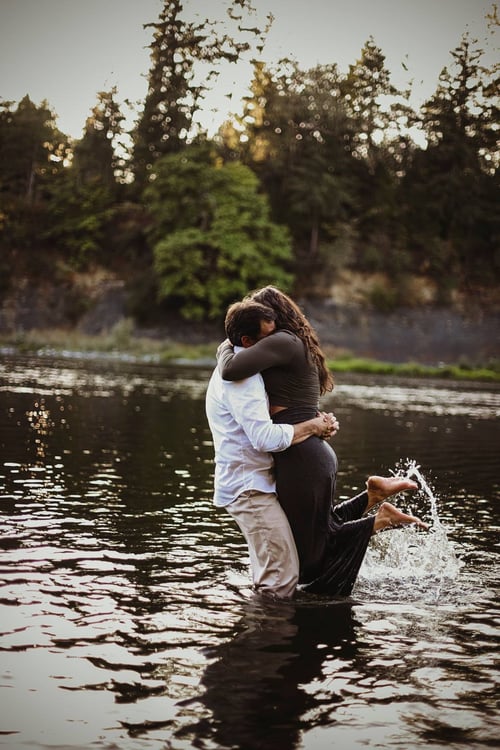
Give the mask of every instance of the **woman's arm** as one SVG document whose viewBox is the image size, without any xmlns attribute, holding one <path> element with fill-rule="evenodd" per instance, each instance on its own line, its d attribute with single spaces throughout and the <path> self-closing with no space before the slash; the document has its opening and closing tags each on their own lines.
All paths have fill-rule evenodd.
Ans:
<svg viewBox="0 0 500 750">
<path fill-rule="evenodd" d="M 246 378 L 271 367 L 286 364 L 290 362 L 296 350 L 297 342 L 302 346 L 302 342 L 295 335 L 285 331 L 278 331 L 260 340 L 250 347 L 244 349 L 235 354 L 232 346 L 229 341 L 223 343 L 219 348 L 217 354 L 219 371 L 223 379 L 232 381 Z"/>
</svg>

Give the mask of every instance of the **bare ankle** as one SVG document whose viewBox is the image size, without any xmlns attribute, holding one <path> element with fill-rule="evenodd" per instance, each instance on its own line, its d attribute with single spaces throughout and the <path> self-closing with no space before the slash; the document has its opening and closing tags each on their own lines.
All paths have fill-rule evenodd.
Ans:
<svg viewBox="0 0 500 750">
<path fill-rule="evenodd" d="M 395 528 L 407 525 L 415 524 L 419 528 L 427 530 L 429 526 L 417 517 L 403 512 L 388 502 L 383 502 L 375 516 L 375 520 L 373 530 L 374 534 L 389 528 Z"/>
<path fill-rule="evenodd" d="M 367 510 L 390 497 L 406 490 L 413 490 L 418 489 L 418 485 L 413 481 L 397 477 L 383 477 L 374 475 L 369 477 L 366 483 L 368 498 Z"/>
</svg>

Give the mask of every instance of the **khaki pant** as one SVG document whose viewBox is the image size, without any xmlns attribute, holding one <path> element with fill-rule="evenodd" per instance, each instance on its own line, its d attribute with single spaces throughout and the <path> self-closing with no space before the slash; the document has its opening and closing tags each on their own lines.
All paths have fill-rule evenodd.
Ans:
<svg viewBox="0 0 500 750">
<path fill-rule="evenodd" d="M 254 490 L 248 490 L 225 508 L 231 514 L 240 528 L 248 544 L 254 586 L 261 593 L 265 593 L 284 598 L 293 597 L 297 585 L 299 572 L 299 561 L 293 536 L 286 516 L 274 493 L 266 493 Z"/>
</svg>

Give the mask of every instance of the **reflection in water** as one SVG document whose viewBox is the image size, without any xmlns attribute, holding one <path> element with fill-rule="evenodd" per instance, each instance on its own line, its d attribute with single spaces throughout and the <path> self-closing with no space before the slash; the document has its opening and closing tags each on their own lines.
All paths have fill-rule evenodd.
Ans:
<svg viewBox="0 0 500 750">
<path fill-rule="evenodd" d="M 254 598 L 245 603 L 237 634 L 230 640 L 210 650 L 207 655 L 211 662 L 202 676 L 203 694 L 199 700 L 210 711 L 211 721 L 201 720 L 197 725 L 184 728 L 180 735 L 192 739 L 201 736 L 215 747 L 236 747 L 251 750 L 255 748 L 267 749 L 300 747 L 302 733 L 308 726 L 307 712 L 313 712 L 315 725 L 330 724 L 334 719 L 336 706 L 343 701 L 341 690 L 349 681 L 341 676 L 350 671 L 357 650 L 351 602 L 335 601 L 330 606 L 267 602 Z M 322 697 L 306 687 L 318 680 L 325 681 Z M 332 680 L 334 662 L 336 677 Z"/>
<path fill-rule="evenodd" d="M 371 473 L 405 470 L 412 461 L 420 467 L 422 491 L 399 498 L 397 504 L 432 521 L 429 535 L 408 528 L 378 535 L 372 542 L 350 601 L 336 601 L 301 596 L 292 604 L 266 602 L 250 594 L 246 545 L 230 517 L 212 507 L 213 450 L 202 403 L 209 371 L 132 365 L 7 358 L 0 360 L 0 571 L 0 746 L 13 750 L 54 747 L 135 750 L 261 748 L 320 750 L 324 747 L 387 747 L 411 750 L 429 742 L 435 749 L 495 746 L 499 728 L 496 707 L 498 596 L 496 568 L 499 388 L 382 380 L 338 384 L 331 402 L 343 425 L 336 448 L 340 458 L 339 497 L 353 495 Z"/>
<path fill-rule="evenodd" d="M 201 704 L 203 718 L 194 724 L 187 722 L 175 737 L 190 741 L 193 747 L 233 748 L 327 748 L 334 741 L 340 747 L 419 747 L 414 735 L 441 746 L 452 741 L 472 746 L 492 737 L 489 720 L 496 706 L 495 670 L 482 659 L 483 649 L 495 647 L 492 629 L 475 643 L 457 606 L 441 602 L 438 611 L 421 605 L 418 601 L 401 609 L 400 603 L 343 601 L 272 604 L 251 600 L 242 607 L 242 616 L 233 638 L 207 651 L 210 662 L 201 679 L 202 694 L 179 705 L 192 709 Z"/>
</svg>

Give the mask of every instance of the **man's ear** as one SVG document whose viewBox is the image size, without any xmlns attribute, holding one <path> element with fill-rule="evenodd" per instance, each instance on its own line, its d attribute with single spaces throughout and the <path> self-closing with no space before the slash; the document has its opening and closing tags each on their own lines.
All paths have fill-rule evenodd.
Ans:
<svg viewBox="0 0 500 750">
<path fill-rule="evenodd" d="M 241 343 L 244 348 L 248 348 L 252 346 L 255 342 L 253 338 L 252 338 L 247 335 L 242 335 L 241 338 Z"/>
</svg>

